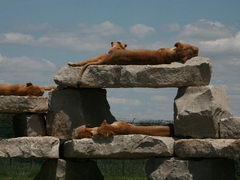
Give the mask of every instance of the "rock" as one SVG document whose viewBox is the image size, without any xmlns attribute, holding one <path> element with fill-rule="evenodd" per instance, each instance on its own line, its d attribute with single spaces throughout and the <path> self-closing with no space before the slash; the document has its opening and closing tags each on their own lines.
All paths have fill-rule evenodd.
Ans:
<svg viewBox="0 0 240 180">
<path fill-rule="evenodd" d="M 103 180 L 104 178 L 97 166 L 96 162 L 95 161 L 87 160 L 67 160 L 59 159 L 49 160 L 50 159 L 46 160 L 42 166 L 40 171 L 34 180 L 81 180 L 79 179 L 88 180 Z"/>
<path fill-rule="evenodd" d="M 221 159 L 192 159 L 184 160 L 172 157 L 174 158 L 155 158 L 148 160 L 145 169 L 147 176 L 149 180 L 218 180 L 235 179 L 235 174 L 234 169 L 235 169 L 233 160 Z"/>
<path fill-rule="evenodd" d="M 42 165 L 41 169 L 40 170 L 36 177 L 35 176 L 34 180 L 66 180 L 66 161 L 62 159 L 47 159 Z"/>
<path fill-rule="evenodd" d="M 15 137 L 20 137 L 25 136 L 30 137 L 41 136 L 45 136 L 46 134 L 46 125 L 45 118 L 44 114 L 16 114 L 13 118 L 13 127 L 15 135 Z"/>
<path fill-rule="evenodd" d="M 173 146 L 174 142 L 173 138 L 167 137 L 162 137 L 142 135 L 117 135 L 112 138 L 100 139 L 76 139 L 65 142 L 64 147 L 64 157 L 67 158 L 130 158 L 128 159 L 135 158 L 143 158 L 155 156 L 169 156 L 173 155 Z"/>
<path fill-rule="evenodd" d="M 176 156 L 182 158 L 223 158 L 236 159 L 240 158 L 240 139 L 184 139 L 180 140 L 175 141 L 174 149 L 175 151 Z"/>
<path fill-rule="evenodd" d="M 240 117 L 229 117 L 231 118 L 227 118 L 221 119 L 219 124 L 220 126 L 220 138 L 225 138 L 229 139 L 240 138 Z"/>
<path fill-rule="evenodd" d="M 80 73 L 81 67 L 64 67 L 58 71 L 54 78 L 54 80 L 58 85 L 62 85 L 72 87 L 95 88 L 109 88 L 132 87 L 149 87 L 151 88 L 168 87 L 200 86 L 208 85 L 210 81 L 211 77 L 211 61 L 207 58 L 199 57 L 195 57 L 188 61 L 184 64 L 175 62 L 171 64 L 153 65 L 92 65 L 88 67 L 80 79 Z"/>
<path fill-rule="evenodd" d="M 58 158 L 59 156 L 59 139 L 52 137 L 19 137 L 21 138 L 1 139 L 0 142 L 0 157 L 5 157 L 10 158 L 14 157 L 29 158 Z"/>
<path fill-rule="evenodd" d="M 28 113 L 26 112 L 33 113 L 46 113 L 48 110 L 48 101 L 47 97 L 37 96 L 0 96 L 0 113 Z"/>
<path fill-rule="evenodd" d="M 174 121 L 175 135 L 178 136 L 200 138 L 204 138 L 208 137 L 215 138 L 219 138 L 219 127 L 218 122 L 223 118 L 227 118 L 231 116 L 230 110 L 227 97 L 223 89 L 219 87 L 213 86 L 203 86 L 201 87 L 193 87 L 179 88 L 177 95 L 174 102 Z"/>
<path fill-rule="evenodd" d="M 103 120 L 107 120 L 108 123 L 111 123 L 115 121 L 115 117 L 111 114 L 109 105 L 106 98 L 106 90 L 102 89 L 73 89 L 67 88 L 69 89 L 58 89 L 51 92 L 49 98 L 49 107 L 50 109 L 47 115 L 47 131 L 48 135 L 54 136 L 62 139 L 66 139 L 71 138 L 73 130 L 74 129 L 82 125 L 86 125 L 87 124 L 93 127 L 100 125 Z"/>
</svg>

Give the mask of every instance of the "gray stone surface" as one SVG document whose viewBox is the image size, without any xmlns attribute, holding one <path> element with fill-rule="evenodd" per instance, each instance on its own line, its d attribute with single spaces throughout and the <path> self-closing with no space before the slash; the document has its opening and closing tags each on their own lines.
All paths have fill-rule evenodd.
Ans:
<svg viewBox="0 0 240 180">
<path fill-rule="evenodd" d="M 196 57 L 191 59 L 184 64 L 175 62 L 171 64 L 153 65 L 92 65 L 88 67 L 80 79 L 80 73 L 81 67 L 64 67 L 60 69 L 54 77 L 54 81 L 59 85 L 63 85 L 71 87 L 101 88 L 108 88 L 131 87 L 149 87 L 153 88 L 166 87 L 172 87 L 195 86 L 208 85 L 210 81 L 211 77 L 211 61 L 207 58 L 200 57 Z"/>
<path fill-rule="evenodd" d="M 174 142 L 173 138 L 167 137 L 161 137 L 141 135 L 119 135 L 112 138 L 100 139 L 76 139 L 65 142 L 64 147 L 64 157 L 67 158 L 143 158 L 155 156 L 169 156 L 173 155 L 173 146 Z"/>
<path fill-rule="evenodd" d="M 235 179 L 234 164 L 234 160 L 222 159 L 199 159 L 201 160 L 192 159 L 186 160 L 174 158 L 155 158 L 147 161 L 146 168 L 146 173 L 149 180 L 227 180 L 231 180 Z"/>
<path fill-rule="evenodd" d="M 34 180 L 103 180 L 104 178 L 97 166 L 96 162 L 91 160 L 73 160 L 68 159 L 68 160 L 59 159 L 56 159 L 52 160 L 46 160 L 42 166 L 40 171 Z"/>
<path fill-rule="evenodd" d="M 87 124 L 93 127 L 100 125 L 103 120 L 107 120 L 107 122 L 111 123 L 115 121 L 115 119 L 110 111 L 110 107 L 107 101 L 106 96 L 106 90 L 102 89 L 71 89 L 58 89 L 51 92 L 49 98 L 49 111 L 47 115 L 47 131 L 48 135 L 54 136 L 63 139 L 71 138 L 73 130 L 74 129 L 82 125 L 86 125 Z"/>
<path fill-rule="evenodd" d="M 18 137 L 20 138 L 2 139 L 0 141 L 0 157 L 5 157 L 10 158 L 14 157 L 29 158 L 58 158 L 59 156 L 59 139 L 52 137 Z"/>
<path fill-rule="evenodd" d="M 231 118 L 227 118 L 221 119 L 219 124 L 220 128 L 220 138 L 226 138 L 231 139 L 236 138 L 240 138 L 240 117 L 229 117 Z"/>
<path fill-rule="evenodd" d="M 46 113 L 48 110 L 48 101 L 47 97 L 39 96 L 40 97 L 34 96 L 0 96 L 0 113 L 23 113 L 27 112 L 32 113 Z"/>
<path fill-rule="evenodd" d="M 46 128 L 45 115 L 43 114 L 16 114 L 13 118 L 13 126 L 15 137 L 20 137 L 25 136 L 30 137 L 41 136 L 45 136 L 46 134 Z"/>
<path fill-rule="evenodd" d="M 175 151 L 176 156 L 182 158 L 220 158 L 239 159 L 240 157 L 240 139 L 184 139 L 180 140 L 175 141 L 174 149 Z"/>
<path fill-rule="evenodd" d="M 227 118 L 232 116 L 230 110 L 227 96 L 222 88 L 214 86 L 203 86 L 199 87 L 193 87 L 179 88 L 177 95 L 174 102 L 174 127 L 176 136 L 185 137 L 203 138 L 207 137 L 214 138 L 219 138 L 219 121 L 223 118 Z"/>
</svg>

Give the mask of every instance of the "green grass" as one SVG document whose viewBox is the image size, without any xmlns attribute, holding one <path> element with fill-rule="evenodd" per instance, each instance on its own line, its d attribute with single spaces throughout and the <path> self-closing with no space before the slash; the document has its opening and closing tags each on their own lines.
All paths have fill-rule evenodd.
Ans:
<svg viewBox="0 0 240 180">
<path fill-rule="evenodd" d="M 24 159 L 0 159 L 0 180 L 32 180 L 36 176 L 39 171 L 41 167 L 41 161 L 32 160 Z"/>
</svg>

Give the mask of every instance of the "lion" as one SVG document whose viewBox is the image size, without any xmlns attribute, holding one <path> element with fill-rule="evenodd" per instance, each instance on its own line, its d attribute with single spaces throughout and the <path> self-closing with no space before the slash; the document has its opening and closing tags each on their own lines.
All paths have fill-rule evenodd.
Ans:
<svg viewBox="0 0 240 180">
<path fill-rule="evenodd" d="M 81 66 L 91 63 L 96 62 L 102 59 L 107 59 L 105 58 L 115 50 L 125 50 L 127 46 L 127 44 L 122 43 L 118 41 L 114 41 L 112 42 L 111 43 L 112 48 L 110 50 L 109 48 L 108 54 L 102 54 L 93 58 L 86 60 L 82 62 L 73 63 L 71 62 L 68 63 L 69 66 L 73 66 L 73 67 L 77 66 Z"/>
<path fill-rule="evenodd" d="M 43 95 L 45 90 L 50 91 L 48 90 L 52 90 L 56 88 L 56 86 L 39 86 L 33 85 L 30 81 L 29 83 L 23 84 L 0 84 L 0 95 L 7 96 L 13 95 L 18 96 L 41 96 Z"/>
<path fill-rule="evenodd" d="M 172 125 L 162 126 L 137 126 L 130 124 L 126 122 L 117 121 L 111 124 L 108 124 L 105 120 L 101 123 L 100 127 L 97 127 L 91 128 L 85 125 L 81 126 L 77 128 L 73 131 L 72 137 L 76 139 L 89 138 L 100 138 L 111 137 L 115 135 L 120 135 L 137 134 L 141 134 L 153 136 L 164 136 L 166 137 L 173 136 L 173 129 Z"/>
<path fill-rule="evenodd" d="M 175 48 L 161 48 L 157 50 L 140 49 L 134 50 L 116 49 L 112 48 L 110 53 L 109 54 L 101 55 L 90 60 L 88 60 L 78 63 L 69 63 L 70 66 L 83 66 L 80 72 L 80 77 L 82 77 L 82 75 L 86 69 L 89 65 L 150 65 L 165 64 L 169 64 L 173 62 L 180 62 L 185 63 L 185 62 L 193 57 L 198 56 L 198 54 L 199 48 L 195 46 L 189 44 L 178 42 L 176 43 L 175 44 Z"/>
</svg>

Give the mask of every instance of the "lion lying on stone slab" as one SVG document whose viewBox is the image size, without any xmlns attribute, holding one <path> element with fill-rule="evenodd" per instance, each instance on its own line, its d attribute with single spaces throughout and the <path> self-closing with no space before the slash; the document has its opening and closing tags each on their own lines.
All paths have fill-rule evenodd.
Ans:
<svg viewBox="0 0 240 180">
<path fill-rule="evenodd" d="M 30 83 L 22 84 L 0 84 L 0 95 L 8 96 L 12 95 L 19 96 L 41 96 L 43 95 L 45 90 L 51 90 L 56 88 L 56 86 L 39 86 L 33 85 L 33 84 L 29 82 Z"/>
<path fill-rule="evenodd" d="M 104 56 L 100 55 L 100 57 L 96 57 L 90 60 L 88 60 L 78 63 L 69 63 L 70 66 L 83 66 L 83 67 L 80 72 L 80 77 L 81 77 L 85 70 L 89 65 L 150 65 L 165 64 L 169 64 L 173 62 L 180 62 L 184 63 L 189 59 L 193 57 L 198 56 L 198 51 L 200 50 L 196 47 L 192 45 L 184 43 L 178 42 L 176 43 L 175 44 L 175 48 L 161 48 L 157 50 L 149 50 L 145 49 L 133 50 L 127 50 L 119 48 L 117 49 L 113 49 L 113 47 L 109 53 L 110 54 L 105 54 Z"/>
<path fill-rule="evenodd" d="M 171 125 L 165 126 L 137 126 L 130 124 L 126 122 L 120 122 L 118 121 L 111 124 L 109 124 L 105 121 L 104 120 L 100 126 L 101 127 L 96 127 L 92 128 L 88 127 L 85 125 L 79 127 L 74 130 L 73 134 L 73 138 L 79 139 L 84 138 L 91 138 L 95 137 L 100 138 L 107 137 L 111 137 L 115 135 L 121 135 L 136 134 L 140 134 L 154 136 L 173 136 L 173 128 Z"/>
</svg>

